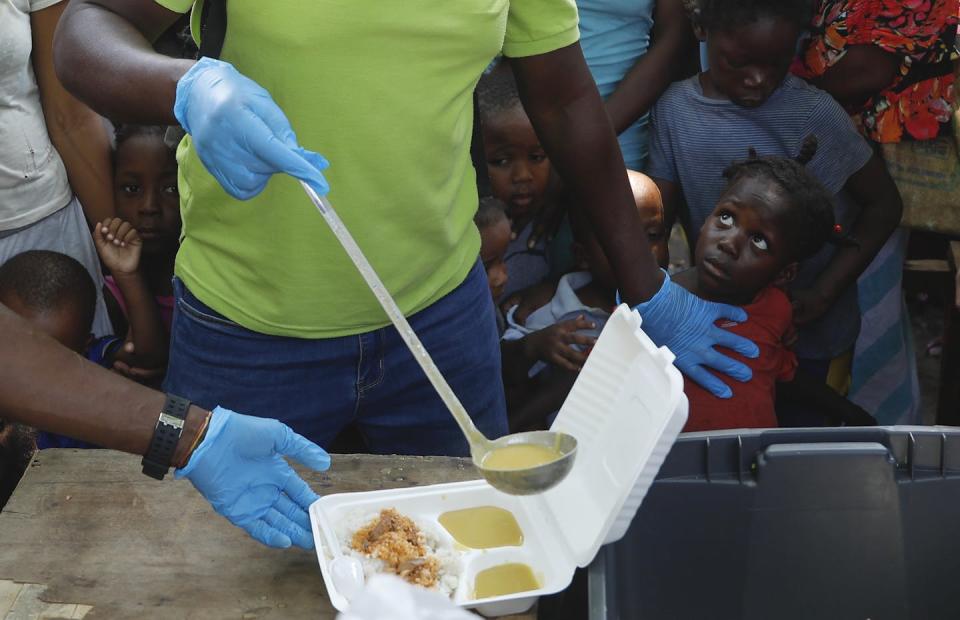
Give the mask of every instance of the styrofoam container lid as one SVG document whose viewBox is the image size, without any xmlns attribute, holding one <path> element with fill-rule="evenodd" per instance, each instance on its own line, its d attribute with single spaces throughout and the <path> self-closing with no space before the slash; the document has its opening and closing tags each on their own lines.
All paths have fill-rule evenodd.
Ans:
<svg viewBox="0 0 960 620">
<path fill-rule="evenodd" d="M 573 435 L 578 440 L 578 454 L 571 472 L 557 487 L 539 496 L 531 496 L 529 501 L 540 502 L 544 518 L 554 522 L 577 565 L 585 567 L 592 561 L 601 546 L 623 537 L 672 445 L 687 420 L 687 401 L 683 391 L 682 375 L 673 364 L 674 356 L 666 347 L 657 347 L 641 329 L 641 316 L 626 305 L 620 305 L 610 317 L 551 428 Z"/>
<path fill-rule="evenodd" d="M 330 600 L 338 610 L 349 609 L 349 603 L 330 579 L 331 549 L 342 543 L 330 531 L 330 523 L 341 523 L 343 516 L 360 508 L 370 513 L 390 505 L 404 513 L 433 521 L 444 511 L 492 504 L 512 511 L 524 532 L 525 541 L 519 549 L 467 550 L 468 563 L 453 599 L 458 604 L 491 616 L 520 612 L 530 607 L 538 596 L 558 592 L 569 584 L 577 565 L 585 567 L 593 560 L 601 545 L 619 540 L 626 532 L 656 474 L 687 419 L 687 402 L 681 374 L 672 364 L 674 357 L 667 348 L 659 348 L 640 330 L 641 320 L 638 314 L 622 304 L 610 317 L 552 427 L 570 434 L 578 439 L 578 453 L 572 469 L 563 483 L 541 495 L 523 496 L 504 495 L 483 480 L 399 489 L 329 495 L 318 500 L 309 508 L 317 555 Z M 468 590 L 477 570 L 512 560 L 527 563 L 540 573 L 541 589 L 479 600 L 469 599 Z"/>
</svg>

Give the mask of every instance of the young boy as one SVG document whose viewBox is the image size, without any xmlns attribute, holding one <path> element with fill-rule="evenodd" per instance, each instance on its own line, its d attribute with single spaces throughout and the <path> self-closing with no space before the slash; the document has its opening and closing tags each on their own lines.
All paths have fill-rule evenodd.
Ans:
<svg viewBox="0 0 960 620">
<path fill-rule="evenodd" d="M 505 63 L 500 63 L 480 80 L 477 88 L 478 104 L 485 156 L 493 195 L 506 205 L 506 212 L 512 223 L 514 238 L 509 245 L 505 259 L 509 275 L 509 279 L 500 299 L 538 284 L 547 278 L 551 270 L 546 241 L 540 240 L 532 247 L 527 247 L 535 216 L 543 210 L 550 173 L 550 163 L 522 106 L 511 68 Z"/>
<path fill-rule="evenodd" d="M 675 282 L 704 299 L 745 307 L 749 317 L 746 322 L 720 325 L 754 341 L 761 351 L 755 360 L 731 354 L 752 368 L 753 380 L 738 386 L 730 399 L 719 399 L 685 377 L 685 391 L 691 408 L 685 431 L 778 427 L 774 404 L 777 382 L 796 382 L 791 393 L 835 420 L 856 424 L 870 423 L 870 416 L 820 382 L 807 380 L 802 374 L 795 377 L 797 358 L 783 343 L 792 326 L 792 306 L 783 288 L 795 278 L 801 261 L 817 252 L 835 232 L 831 195 L 804 168 L 802 162 L 780 157 L 756 157 L 755 152 L 748 160 L 733 164 L 723 172 L 729 184 L 698 233 L 694 267 L 674 276 Z"/>
<path fill-rule="evenodd" d="M 827 94 L 788 74 L 798 39 L 809 20 L 811 8 L 808 0 L 698 0 L 693 19 L 697 36 L 706 43 L 710 70 L 673 85 L 653 108 L 649 173 L 662 191 L 668 226 L 679 215 L 692 245 L 724 190 L 723 170 L 752 146 L 762 155 L 796 157 L 806 136 L 815 135 L 820 146 L 808 169 L 836 199 L 836 218 L 857 242 L 856 246 L 839 249 L 829 245 L 802 263 L 790 289 L 796 323 L 801 327 L 796 348 L 801 366 L 825 382 L 832 361 L 851 351 L 859 329 L 856 280 L 898 224 L 903 204 L 883 164 L 857 132 L 845 111 Z M 800 425 L 820 424 L 824 420 L 814 412 L 796 412 L 792 423 Z"/>
<path fill-rule="evenodd" d="M 550 302 L 532 313 L 523 321 L 518 321 L 513 310 L 507 317 L 508 327 L 502 344 L 504 373 L 511 429 L 545 428 L 550 414 L 559 410 L 587 356 L 588 350 L 595 342 L 616 303 L 616 282 L 606 257 L 582 209 L 575 206 L 569 211 L 574 238 L 574 252 L 580 270 L 562 277 Z M 664 267 L 668 263 L 667 238 L 659 192 L 651 180 L 638 172 L 628 171 L 637 208 L 649 237 L 653 253 L 660 265 Z"/>
<path fill-rule="evenodd" d="M 0 267 L 0 302 L 64 346 L 105 367 L 111 367 L 114 356 L 121 347 L 124 341 L 109 335 L 95 340 L 91 333 L 97 297 L 95 285 L 87 270 L 75 259 L 60 253 L 42 250 L 33 250 L 16 255 Z M 38 433 L 37 448 L 60 447 L 90 447 L 88 444 L 49 433 Z"/>
</svg>

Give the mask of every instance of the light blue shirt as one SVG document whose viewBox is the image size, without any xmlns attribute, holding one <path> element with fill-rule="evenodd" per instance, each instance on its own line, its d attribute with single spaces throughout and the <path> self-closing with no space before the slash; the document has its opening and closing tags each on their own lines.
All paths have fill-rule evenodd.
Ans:
<svg viewBox="0 0 960 620">
<path fill-rule="evenodd" d="M 625 75 L 648 50 L 653 23 L 654 0 L 576 0 L 580 18 L 581 45 L 586 61 L 601 94 L 605 99 L 613 93 Z M 642 171 L 646 166 L 648 134 L 647 129 L 648 118 L 646 114 L 619 136 L 621 149 L 627 168 Z"/>
</svg>

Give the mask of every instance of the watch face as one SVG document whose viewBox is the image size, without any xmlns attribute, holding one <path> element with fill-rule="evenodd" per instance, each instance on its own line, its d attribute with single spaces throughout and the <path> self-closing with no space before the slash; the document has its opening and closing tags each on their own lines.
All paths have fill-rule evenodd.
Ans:
<svg viewBox="0 0 960 620">
<path fill-rule="evenodd" d="M 159 422 L 160 422 L 177 429 L 181 429 L 183 425 L 183 420 L 174 416 L 172 416 L 166 413 L 161 413 L 159 417 Z"/>
</svg>

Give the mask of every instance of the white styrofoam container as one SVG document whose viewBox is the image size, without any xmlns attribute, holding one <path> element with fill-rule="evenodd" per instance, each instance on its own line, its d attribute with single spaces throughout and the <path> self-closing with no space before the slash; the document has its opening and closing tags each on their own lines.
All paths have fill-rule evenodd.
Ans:
<svg viewBox="0 0 960 620">
<path fill-rule="evenodd" d="M 435 529 L 447 535 L 436 519 L 445 511 L 481 506 L 498 506 L 513 512 L 524 534 L 523 546 L 463 551 L 463 572 L 452 600 L 460 606 L 472 608 L 489 617 L 526 611 L 541 595 L 556 593 L 569 585 L 576 566 L 587 567 L 602 545 L 622 538 L 669 450 L 687 420 L 687 405 L 681 373 L 672 365 L 674 356 L 667 348 L 657 348 L 640 328 L 641 318 L 623 304 L 612 314 L 552 427 L 578 438 L 578 454 L 570 475 L 556 487 L 538 496 L 511 496 L 498 491 L 482 480 L 399 489 L 326 495 L 311 506 L 310 515 L 319 564 L 331 603 L 341 612 L 349 607 L 348 601 L 335 588 L 328 568 L 332 555 L 322 529 L 332 533 L 347 515 L 393 507 L 410 517 L 436 525 Z M 538 590 L 479 600 L 471 599 L 475 574 L 483 569 L 506 562 L 521 562 L 530 565 L 542 585 Z"/>
</svg>

